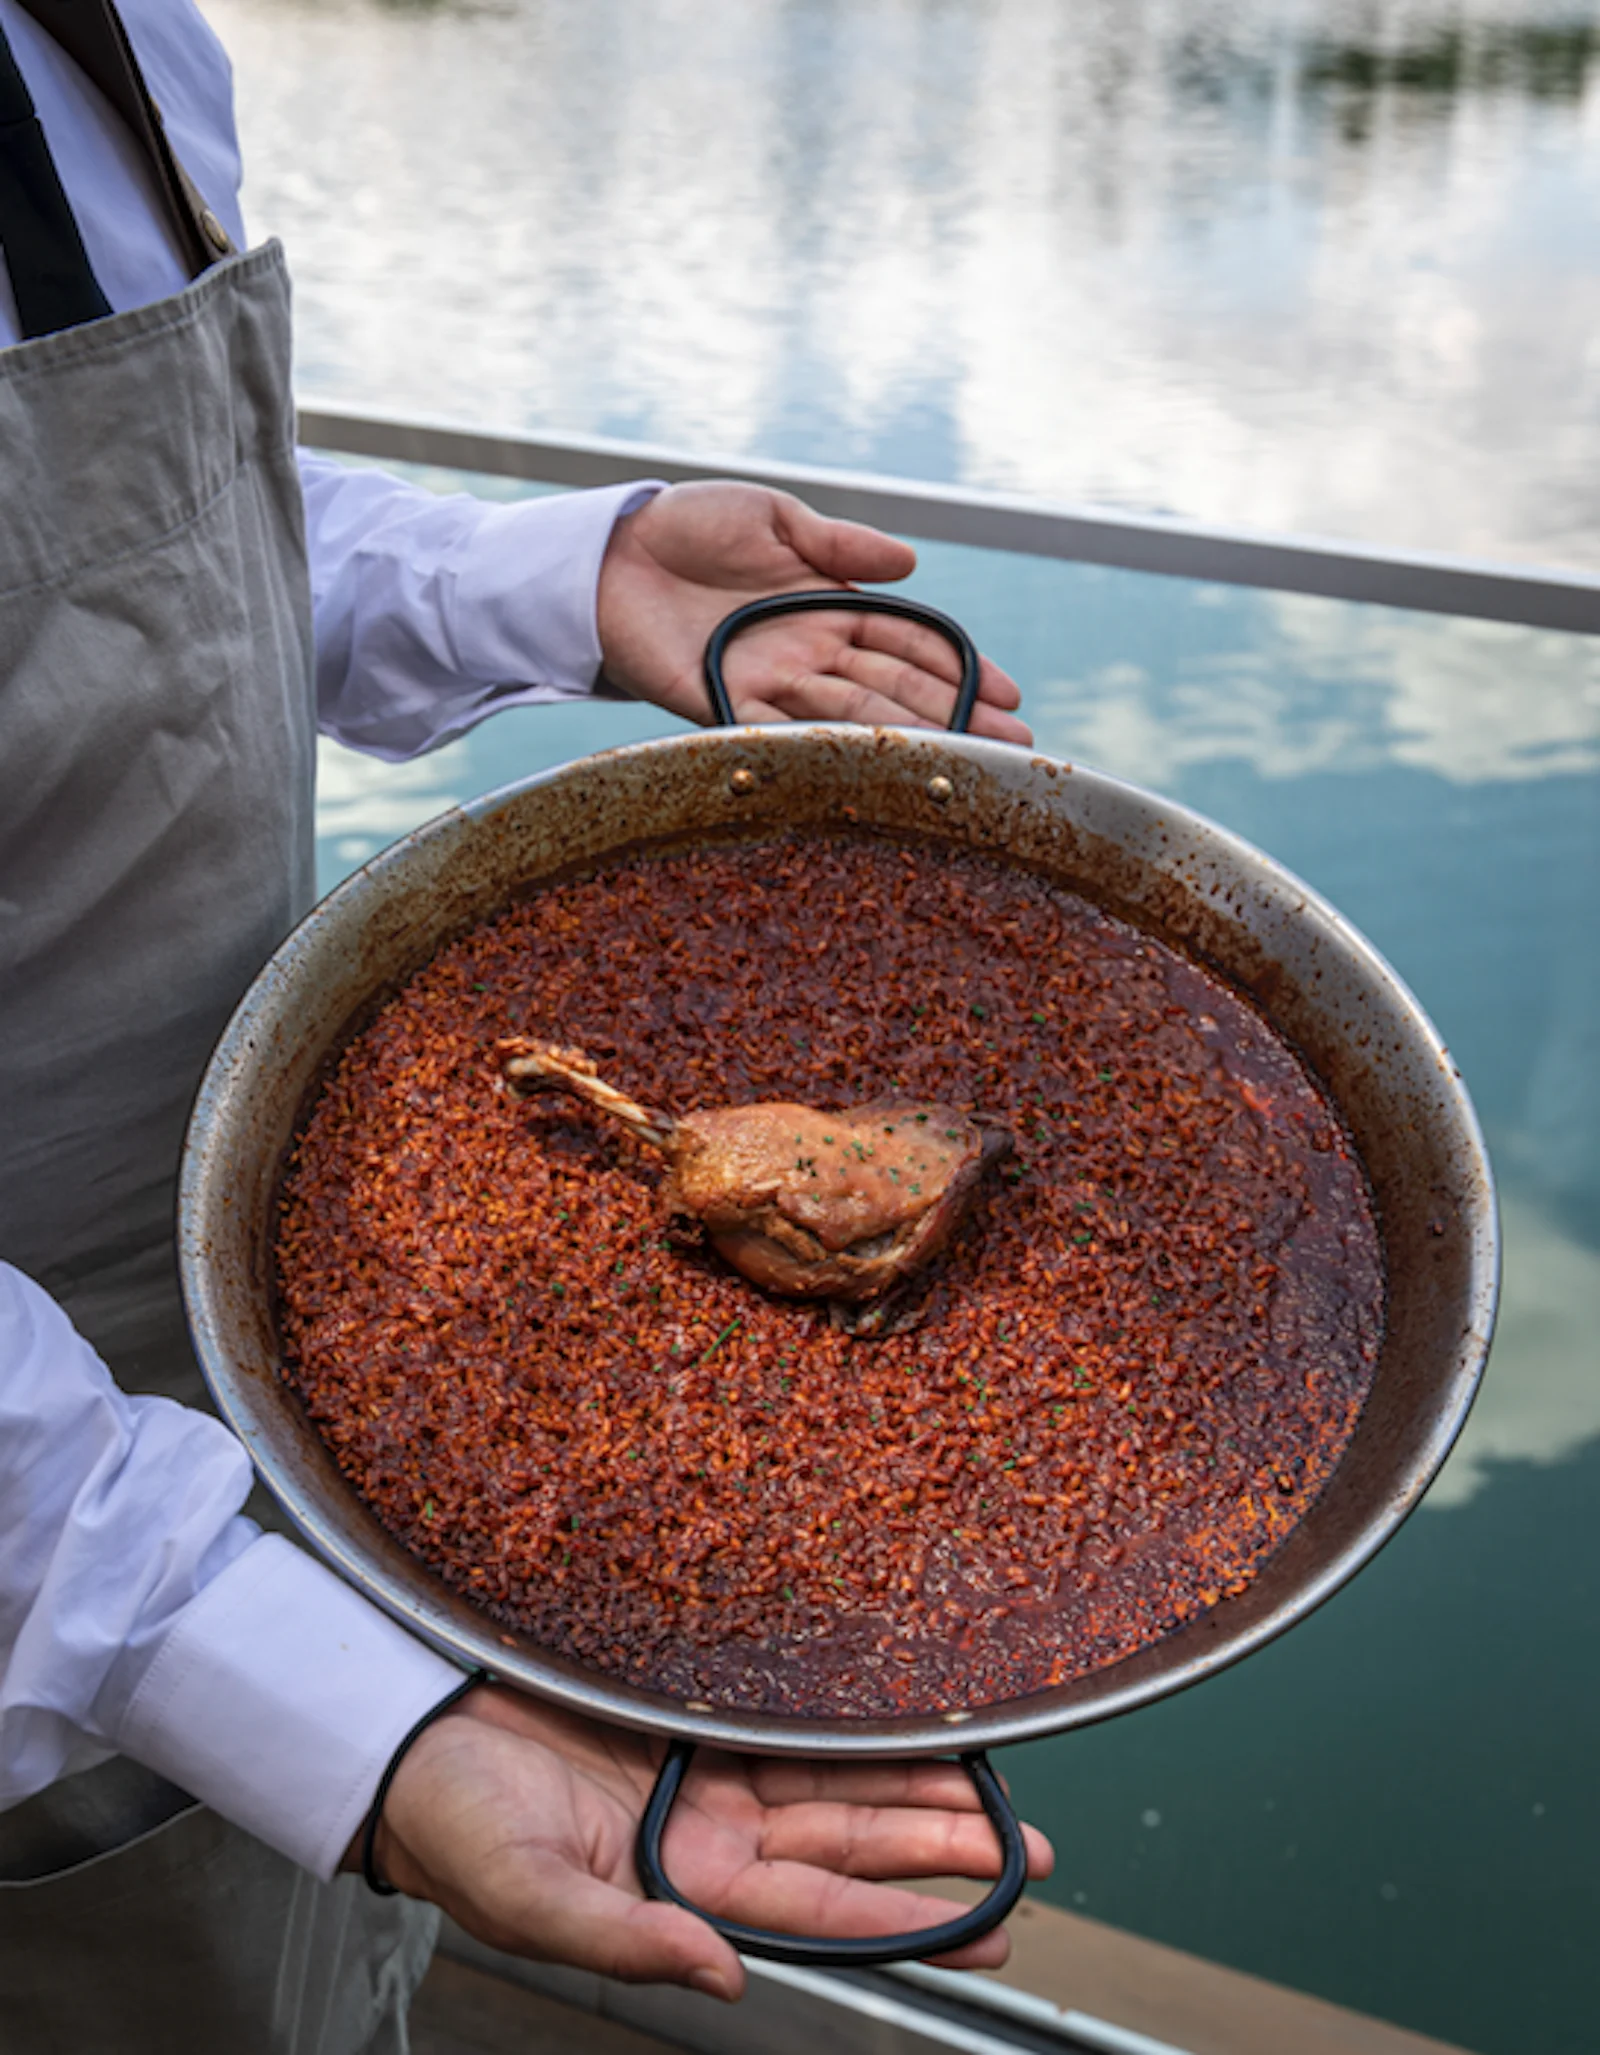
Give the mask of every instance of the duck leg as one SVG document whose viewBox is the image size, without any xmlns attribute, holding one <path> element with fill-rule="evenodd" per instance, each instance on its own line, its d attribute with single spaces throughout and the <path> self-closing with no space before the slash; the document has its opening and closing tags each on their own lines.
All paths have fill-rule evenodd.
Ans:
<svg viewBox="0 0 1600 2055">
<path fill-rule="evenodd" d="M 780 1294 L 852 1302 L 877 1300 L 937 1255 L 966 1214 L 984 1171 L 1012 1148 L 1005 1128 L 947 1105 L 876 1102 L 831 1112 L 784 1101 L 700 1110 L 678 1118 L 644 1107 L 601 1079 L 584 1052 L 519 1037 L 498 1045 L 504 1076 L 518 1092 L 556 1085 L 584 1099 L 664 1155 L 670 1168 L 664 1194 L 671 1209 L 700 1219 L 723 1259 L 756 1284 Z"/>
</svg>

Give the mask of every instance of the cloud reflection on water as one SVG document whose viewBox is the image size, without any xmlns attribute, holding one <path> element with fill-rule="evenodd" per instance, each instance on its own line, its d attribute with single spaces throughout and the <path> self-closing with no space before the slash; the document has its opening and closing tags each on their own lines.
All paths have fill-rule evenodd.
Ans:
<svg viewBox="0 0 1600 2055">
<path fill-rule="evenodd" d="M 385 8 L 370 0 L 214 0 L 211 11 L 238 61 L 252 226 L 284 234 L 298 280 L 304 388 L 407 410 L 893 469 L 1031 492 L 1475 553 L 1600 562 L 1600 19 L 1592 2 L 1281 0 L 862 0 L 850 9 L 770 0 L 711 10 L 687 0 L 509 0 L 492 8 Z"/>
<path fill-rule="evenodd" d="M 1036 724 L 1070 726 L 1079 755 L 1103 768 L 1155 787 L 1171 786 L 1193 764 L 1234 759 L 1273 779 L 1399 766 L 1427 771 L 1459 785 L 1600 770 L 1600 647 L 1590 638 L 1287 595 L 1241 595 L 1195 587 L 1195 603 L 1249 610 L 1251 628 L 1238 647 L 1175 652 L 1170 668 L 1157 674 L 1130 660 L 1102 665 L 1085 677 L 1044 681 L 1028 694 Z"/>
<path fill-rule="evenodd" d="M 1519 1195 L 1506 1195 L 1502 1207 L 1507 1259 L 1495 1342 L 1484 1384 L 1459 1442 L 1423 1504 L 1439 1511 L 1467 1503 L 1490 1481 L 1494 1464 L 1509 1462 L 1553 1463 L 1573 1454 L 1600 1435 L 1600 1253 L 1570 1238 L 1550 1214 Z"/>
</svg>

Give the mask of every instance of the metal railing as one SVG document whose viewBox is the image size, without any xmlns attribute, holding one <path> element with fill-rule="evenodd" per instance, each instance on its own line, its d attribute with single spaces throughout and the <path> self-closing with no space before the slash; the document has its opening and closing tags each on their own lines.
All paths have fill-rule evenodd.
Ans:
<svg viewBox="0 0 1600 2055">
<path fill-rule="evenodd" d="M 633 1986 L 551 1964 L 501 1956 L 447 1922 L 440 1945 L 444 1955 L 570 2008 L 632 2028 L 660 2045 L 703 2055 L 852 2055 L 1190 2055 L 1180 2046 L 984 1978 L 906 1964 L 886 1972 L 827 1972 L 746 1958 L 749 1983 L 744 2001 L 734 2009 L 672 1986 Z"/>
<path fill-rule="evenodd" d="M 911 537 L 1227 584 L 1257 587 L 1589 634 L 1600 634 L 1600 577 L 1574 569 L 1497 563 L 1298 536 L 1283 537 L 1090 506 L 1057 505 L 1019 497 L 824 468 L 701 455 L 599 438 L 520 435 L 431 421 L 400 421 L 375 413 L 312 402 L 300 412 L 301 441 L 331 451 L 570 487 L 603 486 L 646 477 L 672 482 L 734 476 L 793 491 L 825 514 L 862 521 Z"/>
</svg>

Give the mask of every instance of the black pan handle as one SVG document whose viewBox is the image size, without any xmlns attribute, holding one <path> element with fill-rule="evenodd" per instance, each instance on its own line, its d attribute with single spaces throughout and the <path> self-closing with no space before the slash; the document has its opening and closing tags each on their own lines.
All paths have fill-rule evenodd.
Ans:
<svg viewBox="0 0 1600 2055">
<path fill-rule="evenodd" d="M 790 614 L 831 611 L 874 613 L 908 620 L 935 630 L 954 646 L 963 670 L 948 732 L 966 733 L 978 696 L 980 670 L 978 653 L 969 635 L 955 620 L 930 606 L 895 595 L 846 589 L 796 592 L 759 599 L 730 613 L 713 631 L 704 654 L 704 673 L 715 723 L 729 726 L 738 724 L 723 678 L 723 660 L 729 642 L 745 629 L 757 623 Z"/>
<path fill-rule="evenodd" d="M 775 1961 L 823 1967 L 865 1967 L 950 1953 L 988 1933 L 1008 1918 L 1027 1882 L 1027 1854 L 1020 1822 L 984 1752 L 963 1753 L 960 1757 L 999 1840 L 1002 1856 L 1001 1874 L 980 1904 L 937 1926 L 898 1935 L 827 1939 L 783 1934 L 717 1918 L 678 1892 L 666 1875 L 662 1858 L 663 1832 L 694 1752 L 695 1743 L 675 1739 L 670 1745 L 639 1826 L 635 1844 L 636 1867 L 647 1898 L 672 1902 L 705 1921 L 742 1953 Z"/>
</svg>

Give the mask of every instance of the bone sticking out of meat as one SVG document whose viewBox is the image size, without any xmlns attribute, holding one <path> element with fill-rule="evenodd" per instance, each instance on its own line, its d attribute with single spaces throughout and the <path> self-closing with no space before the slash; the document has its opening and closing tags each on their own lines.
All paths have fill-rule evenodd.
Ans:
<svg viewBox="0 0 1600 2055">
<path fill-rule="evenodd" d="M 584 1052 L 519 1036 L 497 1044 L 505 1079 L 518 1093 L 564 1088 L 613 1118 L 668 1160 L 669 1173 L 663 1193 L 671 1210 L 700 1219 L 716 1251 L 751 1281 L 778 1294 L 858 1303 L 880 1299 L 943 1249 L 966 1212 L 986 1168 L 1010 1150 L 1007 1130 L 948 1106 L 884 1101 L 827 1113 L 789 1102 L 763 1102 L 674 1116 L 641 1106 L 601 1078 Z"/>
</svg>

